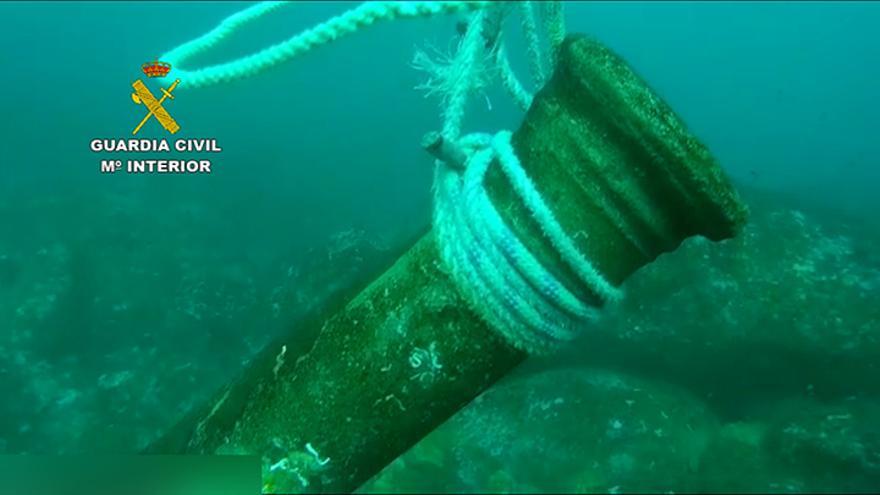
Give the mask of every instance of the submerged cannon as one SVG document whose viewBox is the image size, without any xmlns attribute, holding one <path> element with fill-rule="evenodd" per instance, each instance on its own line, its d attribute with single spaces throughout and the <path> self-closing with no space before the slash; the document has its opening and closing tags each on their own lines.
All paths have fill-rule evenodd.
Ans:
<svg viewBox="0 0 880 495">
<path fill-rule="evenodd" d="M 619 296 L 619 287 L 628 276 L 663 253 L 676 249 L 685 238 L 698 235 L 717 241 L 734 236 L 746 220 L 746 210 L 707 148 L 692 135 L 671 108 L 619 57 L 594 39 L 570 35 L 557 47 L 555 70 L 531 101 L 523 122 L 515 132 L 486 137 L 471 150 L 464 144 L 443 148 L 434 139 L 430 152 L 466 161 L 448 166 L 450 173 L 465 175 L 479 162 L 485 169 L 478 178 L 488 204 L 464 183 L 460 196 L 496 212 L 505 230 L 490 222 L 478 227 L 480 210 L 451 212 L 440 204 L 433 227 L 390 267 L 336 307 L 323 310 L 267 347 L 239 377 L 146 449 L 147 453 L 167 453 L 255 455 L 261 458 L 265 493 L 353 491 L 533 353 L 542 352 L 568 337 L 567 331 L 589 331 L 589 320 L 601 306 Z"/>
</svg>

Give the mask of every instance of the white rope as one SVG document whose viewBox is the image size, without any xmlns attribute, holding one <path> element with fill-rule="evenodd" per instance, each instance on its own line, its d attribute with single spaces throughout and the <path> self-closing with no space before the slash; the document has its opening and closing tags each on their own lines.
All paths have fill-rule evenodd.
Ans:
<svg viewBox="0 0 880 495">
<path fill-rule="evenodd" d="M 542 62 L 542 58 L 533 5 L 533 2 L 522 2 L 517 4 L 521 18 L 521 25 L 526 42 L 529 66 L 536 87 L 541 88 L 544 83 L 545 76 Z"/>
<path fill-rule="evenodd" d="M 559 256 L 575 273 L 582 288 L 597 295 L 602 302 L 618 300 L 621 296 L 620 291 L 609 283 L 577 249 L 557 221 L 524 171 L 510 144 L 510 131 L 501 131 L 493 137 L 482 135 L 466 135 L 460 142 L 461 147 L 471 152 L 463 172 L 439 160 L 436 165 L 434 218 L 435 234 L 444 265 L 472 309 L 514 346 L 532 353 L 539 353 L 552 348 L 557 343 L 573 339 L 587 324 L 598 316 L 598 309 L 579 298 L 553 275 L 508 227 L 489 198 L 484 186 L 484 178 L 489 166 L 496 160 L 517 194 L 537 222 Z"/>
<path fill-rule="evenodd" d="M 323 45 L 368 27 L 378 22 L 410 18 L 421 18 L 453 14 L 488 8 L 493 3 L 486 1 L 383 1 L 365 2 L 343 13 L 276 44 L 246 56 L 217 65 L 197 69 L 185 68 L 186 61 L 195 55 L 207 51 L 245 25 L 277 10 L 290 2 L 267 1 L 256 4 L 226 18 L 216 27 L 207 33 L 183 44 L 162 55 L 161 59 L 173 65 L 168 77 L 181 79 L 180 87 L 185 89 L 205 87 L 254 76 Z"/>
</svg>

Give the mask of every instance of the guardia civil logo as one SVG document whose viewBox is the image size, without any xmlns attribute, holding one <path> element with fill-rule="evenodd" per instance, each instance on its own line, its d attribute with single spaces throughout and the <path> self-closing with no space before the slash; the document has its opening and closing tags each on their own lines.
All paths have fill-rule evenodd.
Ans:
<svg viewBox="0 0 880 495">
<path fill-rule="evenodd" d="M 218 153 L 222 151 L 215 138 L 191 138 L 177 139 L 170 143 L 165 139 L 134 138 L 130 136 L 126 138 L 97 138 L 90 141 L 89 147 L 92 152 L 101 154 L 120 153 L 127 155 L 134 153 L 175 153 L 183 155 Z M 109 174 L 120 172 L 133 174 L 212 174 L 212 161 L 203 156 L 196 157 L 179 156 L 171 159 L 100 159 L 100 173 Z M 159 98 L 148 88 L 143 79 L 139 78 L 130 83 L 134 90 L 130 95 L 133 102 L 140 107 L 146 109 L 146 113 L 131 132 L 131 136 L 136 136 L 152 119 L 167 133 L 174 135 L 180 131 L 181 127 L 165 106 L 169 100 L 175 100 L 175 90 L 182 81 L 177 77 L 168 87 L 159 86 L 158 91 L 162 93 Z M 148 80 L 159 80 L 166 77 L 172 69 L 171 64 L 155 59 L 141 65 L 141 70 Z"/>
</svg>

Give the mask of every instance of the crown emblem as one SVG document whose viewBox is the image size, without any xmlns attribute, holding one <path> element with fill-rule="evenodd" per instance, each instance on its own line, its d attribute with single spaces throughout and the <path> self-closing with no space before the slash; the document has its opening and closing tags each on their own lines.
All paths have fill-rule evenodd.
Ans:
<svg viewBox="0 0 880 495">
<path fill-rule="evenodd" d="M 165 77 L 171 69 L 171 64 L 154 60 L 155 61 L 144 63 L 142 66 L 142 70 L 146 76 L 151 78 L 158 77 Z"/>
</svg>

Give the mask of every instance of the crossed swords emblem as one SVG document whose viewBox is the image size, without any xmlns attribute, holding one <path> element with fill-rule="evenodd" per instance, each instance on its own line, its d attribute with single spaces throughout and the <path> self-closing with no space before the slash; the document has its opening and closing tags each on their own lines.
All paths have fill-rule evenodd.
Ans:
<svg viewBox="0 0 880 495">
<path fill-rule="evenodd" d="M 176 79 L 167 89 L 161 88 L 163 95 L 158 101 L 142 81 L 139 79 L 132 83 L 135 92 L 130 95 L 135 104 L 142 104 L 147 107 L 148 113 L 137 126 L 131 134 L 136 135 L 142 127 L 150 118 L 154 116 L 163 128 L 173 135 L 181 128 L 162 105 L 166 98 L 174 99 L 172 93 L 179 83 L 180 79 Z"/>
</svg>

